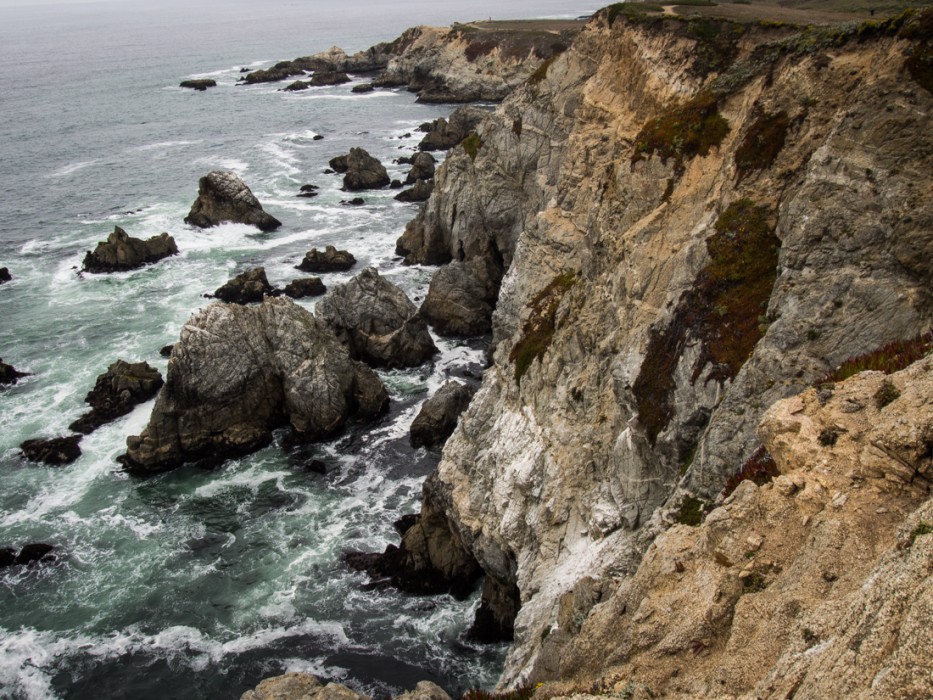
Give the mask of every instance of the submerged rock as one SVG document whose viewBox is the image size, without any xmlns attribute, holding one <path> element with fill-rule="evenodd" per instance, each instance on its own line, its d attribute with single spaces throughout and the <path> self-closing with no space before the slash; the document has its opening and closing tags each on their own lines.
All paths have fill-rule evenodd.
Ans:
<svg viewBox="0 0 933 700">
<path fill-rule="evenodd" d="M 321 273 L 325 272 L 344 271 L 351 269 L 356 263 L 355 257 L 346 250 L 337 250 L 333 245 L 328 245 L 323 252 L 315 248 L 306 253 L 305 257 L 296 269 L 306 272 Z"/>
<path fill-rule="evenodd" d="M 294 298 L 300 298 L 312 296 L 319 296 L 325 294 L 327 289 L 319 277 L 311 277 L 307 278 L 296 279 L 287 284 L 283 292 L 289 297 Z"/>
<path fill-rule="evenodd" d="M 264 211 L 261 205 L 247 186 L 237 175 L 231 172 L 215 171 L 199 179 L 199 194 L 184 222 L 202 228 L 212 227 L 225 222 L 242 223 L 258 227 L 262 231 L 271 231 L 281 226 L 281 222 Z"/>
<path fill-rule="evenodd" d="M 263 267 L 256 267 L 245 271 L 230 280 L 215 291 L 213 296 L 218 299 L 229 303 L 246 304 L 261 302 L 266 295 L 272 295 L 275 291 L 269 282 Z"/>
<path fill-rule="evenodd" d="M 185 80 L 180 83 L 180 87 L 193 89 L 199 91 L 205 91 L 211 87 L 216 87 L 217 83 L 214 79 L 191 79 L 189 80 Z"/>
<path fill-rule="evenodd" d="M 0 385 L 11 384 L 16 384 L 21 377 L 29 376 L 29 373 L 20 372 L 11 365 L 4 363 L 0 358 Z"/>
<path fill-rule="evenodd" d="M 271 442 L 274 428 L 289 424 L 298 440 L 314 440 L 334 434 L 351 418 L 370 419 L 380 415 L 388 405 L 388 394 L 374 371 L 354 360 L 326 325 L 286 298 L 266 298 L 260 306 L 245 306 L 216 303 L 196 313 L 184 327 L 170 359 L 166 383 L 156 401 L 148 425 L 141 435 L 127 438 L 127 452 L 120 460 L 128 471 L 142 475 L 166 470 L 188 461 L 217 461 L 252 451 Z"/>
<path fill-rule="evenodd" d="M 70 425 L 69 429 L 79 433 L 88 434 L 104 424 L 129 413 L 135 406 L 154 397 L 164 383 L 160 373 L 146 362 L 129 363 L 119 359 L 108 367 L 106 372 L 98 376 L 94 387 L 85 398 L 85 402 L 91 405 L 92 409 Z"/>
<path fill-rule="evenodd" d="M 330 167 L 336 172 L 345 173 L 343 184 L 344 190 L 353 191 L 382 188 L 390 184 L 390 179 L 384 166 L 375 158 L 362 148 L 351 148 L 349 154 L 332 159 L 329 163 Z"/>
<path fill-rule="evenodd" d="M 468 406 L 475 390 L 459 382 L 451 381 L 444 384 L 437 393 L 425 402 L 410 428 L 410 440 L 413 447 L 421 446 L 432 447 L 442 445 L 455 429 L 459 416 Z"/>
<path fill-rule="evenodd" d="M 105 243 L 100 241 L 94 251 L 88 251 L 83 261 L 82 267 L 85 272 L 94 273 L 120 272 L 135 269 L 178 253 L 177 245 L 172 236 L 164 232 L 147 240 L 131 237 L 117 225 Z"/>
<path fill-rule="evenodd" d="M 79 445 L 83 435 L 72 435 L 68 436 L 48 439 L 34 439 L 23 442 L 20 446 L 26 459 L 30 461 L 43 463 L 52 466 L 60 466 L 72 463 L 80 457 L 81 453 Z"/>
<path fill-rule="evenodd" d="M 345 343 L 354 357 L 377 366 L 417 366 L 432 357 L 437 351 L 428 331 L 427 325 L 417 313 L 417 309 L 401 289 L 380 276 L 374 268 L 368 268 L 347 283 L 336 287 L 316 307 L 316 315 L 330 327 L 341 341 Z"/>
</svg>

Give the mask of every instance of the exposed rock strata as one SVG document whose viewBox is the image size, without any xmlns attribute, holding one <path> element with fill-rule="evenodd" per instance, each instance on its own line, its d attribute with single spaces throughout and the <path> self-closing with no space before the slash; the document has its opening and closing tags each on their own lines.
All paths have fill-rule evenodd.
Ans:
<svg viewBox="0 0 933 700">
<path fill-rule="evenodd" d="M 178 253 L 177 245 L 173 237 L 164 232 L 147 240 L 131 237 L 117 225 L 105 242 L 99 242 L 93 252 L 88 251 L 82 263 L 82 268 L 85 272 L 96 273 L 122 272 L 138 268 L 158 261 Z"/>
<path fill-rule="evenodd" d="M 468 406 L 474 390 L 458 382 L 451 381 L 446 383 L 429 399 L 425 402 L 412 424 L 410 430 L 410 442 L 415 447 L 423 446 L 432 447 L 443 444 L 453 431 L 460 415 Z"/>
<path fill-rule="evenodd" d="M 267 278 L 264 267 L 255 267 L 247 270 L 231 279 L 215 291 L 213 296 L 221 301 L 238 304 L 260 303 L 266 295 L 272 295 L 275 291 Z"/>
<path fill-rule="evenodd" d="M 248 452 L 271 442 L 273 428 L 290 424 L 298 439 L 311 440 L 334 434 L 351 418 L 370 419 L 384 412 L 389 398 L 379 378 L 368 367 L 351 359 L 347 351 L 328 328 L 308 312 L 286 298 L 267 298 L 259 307 L 215 303 L 196 313 L 185 325 L 169 361 L 166 383 L 158 396 L 148 425 L 141 435 L 127 438 L 128 453 L 121 460 L 129 471 L 143 474 L 169 469 L 187 461 L 220 459 Z"/>
<path fill-rule="evenodd" d="M 105 424 L 127 414 L 137 405 L 154 397 L 164 383 L 160 373 L 145 362 L 129 363 L 119 359 L 108 367 L 107 371 L 97 377 L 94 388 L 86 395 L 85 401 L 93 408 L 70 425 L 69 429 L 79 433 L 88 434 Z"/>
<path fill-rule="evenodd" d="M 476 129 L 476 138 L 453 150 L 435 175 L 435 192 L 399 244 L 409 261 L 435 264 L 498 257 L 506 271 L 493 319 L 494 361 L 425 488 L 425 510 L 444 518 L 450 530 L 495 582 L 517 585 L 522 604 L 502 681 L 505 685 L 558 673 L 542 656 L 566 594 L 579 588 L 579 600 L 601 601 L 637 570 L 642 553 L 688 494 L 710 503 L 758 445 L 755 430 L 767 406 L 797 392 L 847 357 L 926 330 L 933 322 L 930 258 L 933 253 L 933 146 L 929 129 L 933 97 L 901 69 L 919 35 L 882 30 L 815 30 L 796 40 L 788 28 L 745 27 L 659 19 L 643 22 L 602 13 L 550 64 Z M 764 240 L 777 261 L 773 287 L 768 269 L 748 279 L 742 246 L 749 240 Z M 747 147 L 774 125 L 786 124 L 782 146 L 753 159 Z M 702 139 L 677 130 L 692 119 L 703 120 Z M 585 620 L 590 609 L 584 605 L 570 617 Z M 728 356 L 737 347 L 750 347 L 747 355 Z M 570 638 L 577 634 L 576 624 L 561 627 Z"/>
<path fill-rule="evenodd" d="M 336 335 L 348 348 L 352 356 L 377 366 L 418 366 L 438 352 L 424 320 L 417 314 L 417 309 L 401 289 L 379 275 L 375 269 L 367 268 L 348 283 L 334 287 L 316 306 L 316 316 L 331 328 Z"/>
<path fill-rule="evenodd" d="M 243 181 L 232 172 L 214 171 L 199 179 L 199 194 L 184 222 L 200 228 L 208 228 L 227 222 L 242 223 L 254 226 L 265 232 L 276 230 L 282 223 L 264 211 L 261 205 Z"/>
</svg>

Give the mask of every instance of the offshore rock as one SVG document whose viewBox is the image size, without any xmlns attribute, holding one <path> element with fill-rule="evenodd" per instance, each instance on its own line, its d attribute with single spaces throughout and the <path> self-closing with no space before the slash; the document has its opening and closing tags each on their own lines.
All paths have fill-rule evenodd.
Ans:
<svg viewBox="0 0 933 700">
<path fill-rule="evenodd" d="M 266 295 L 273 295 L 275 290 L 268 281 L 264 267 L 256 267 L 245 271 L 231 279 L 215 291 L 213 296 L 221 301 L 238 304 L 247 304 L 261 302 Z"/>
<path fill-rule="evenodd" d="M 423 202 L 429 198 L 434 186 L 432 181 L 427 181 L 418 179 L 415 183 L 413 187 L 402 191 L 394 197 L 395 200 L 406 203 Z"/>
<path fill-rule="evenodd" d="M 20 372 L 11 365 L 4 363 L 0 358 L 0 385 L 16 384 L 21 377 L 29 376 L 29 373 Z"/>
<path fill-rule="evenodd" d="M 185 80 L 180 83 L 180 87 L 193 89 L 199 91 L 205 91 L 209 88 L 216 87 L 217 83 L 214 79 L 191 79 L 189 80 Z"/>
<path fill-rule="evenodd" d="M 449 119 L 439 118 L 430 123 L 422 124 L 421 131 L 427 132 L 418 146 L 421 151 L 433 151 L 448 150 L 461 143 L 479 124 L 490 112 L 487 110 L 471 106 L 460 106 L 452 113 Z"/>
<path fill-rule="evenodd" d="M 25 458 L 30 461 L 43 463 L 52 466 L 60 466 L 72 463 L 80 457 L 81 453 L 79 445 L 83 435 L 73 435 L 48 439 L 33 439 L 23 442 L 20 446 Z"/>
<path fill-rule="evenodd" d="M 434 176 L 436 159 L 429 153 L 425 151 L 421 151 L 410 158 L 409 162 L 412 167 L 406 177 L 405 183 L 410 185 L 415 183 L 419 180 L 431 180 Z"/>
<path fill-rule="evenodd" d="M 351 149 L 347 156 L 340 156 L 330 161 L 330 165 L 337 173 L 344 173 L 343 186 L 346 191 L 356 191 L 381 188 L 389 185 L 390 179 L 384 166 L 364 149 L 356 147 Z"/>
<path fill-rule="evenodd" d="M 330 86 L 344 84 L 350 82 L 350 79 L 345 72 L 337 71 L 315 71 L 309 82 L 311 86 Z"/>
<path fill-rule="evenodd" d="M 417 314 L 417 309 L 401 289 L 384 278 L 373 268 L 367 268 L 347 283 L 334 288 L 316 307 L 316 316 L 329 326 L 337 336 L 348 348 L 353 357 L 377 366 L 402 367 L 418 366 L 432 357 L 437 351 L 424 320 Z"/>
<path fill-rule="evenodd" d="M 135 269 L 178 253 L 176 242 L 167 232 L 146 240 L 131 237 L 117 225 L 105 243 L 100 241 L 94 251 L 88 251 L 82 263 L 82 270 L 91 273 L 101 273 L 120 272 Z"/>
<path fill-rule="evenodd" d="M 56 561 L 56 556 L 50 553 L 55 549 L 55 546 L 45 543 L 30 543 L 23 546 L 15 559 L 14 564 L 19 565 L 29 565 L 35 563 L 50 563 Z"/>
<path fill-rule="evenodd" d="M 259 307 L 216 303 L 196 313 L 184 327 L 169 361 L 166 383 L 156 401 L 149 423 L 141 435 L 127 438 L 128 451 L 120 460 L 130 472 L 146 474 L 169 469 L 188 461 L 205 460 L 218 461 L 230 456 L 244 454 L 270 442 L 274 428 L 289 424 L 301 440 L 314 440 L 333 434 L 352 418 L 369 419 L 380 415 L 388 405 L 388 395 L 374 371 L 354 360 L 325 324 L 286 298 L 267 298 Z"/>
<path fill-rule="evenodd" d="M 443 444 L 453 431 L 460 415 L 468 406 L 475 390 L 456 381 L 451 381 L 444 384 L 437 393 L 425 402 L 410 428 L 410 441 L 413 447 L 435 447 Z"/>
<path fill-rule="evenodd" d="M 501 267 L 489 255 L 464 262 L 454 261 L 436 271 L 431 280 L 429 290 L 421 308 L 421 314 L 441 336 L 470 337 L 489 333 L 492 328 L 492 316 L 502 277 Z"/>
<path fill-rule="evenodd" d="M 327 245 L 323 252 L 315 248 L 307 252 L 303 260 L 296 268 L 302 271 L 318 273 L 350 270 L 356 263 L 355 257 L 346 250 L 337 250 L 333 245 Z"/>
<path fill-rule="evenodd" d="M 231 172 L 214 171 L 199 179 L 199 195 L 185 219 L 185 223 L 202 228 L 212 227 L 225 222 L 242 223 L 254 226 L 265 232 L 271 231 L 281 226 L 281 222 L 264 211 L 261 205 L 247 186 L 237 175 Z"/>
<path fill-rule="evenodd" d="M 106 372 L 98 376 L 94 388 L 85 396 L 85 402 L 91 405 L 92 410 L 81 417 L 70 425 L 68 429 L 87 435 L 106 423 L 129 413 L 135 406 L 154 397 L 164 383 L 159 371 L 144 362 L 129 363 L 119 359 L 108 367 Z"/>
<path fill-rule="evenodd" d="M 0 284 L 11 281 L 12 277 L 7 267 L 0 267 Z"/>
<path fill-rule="evenodd" d="M 305 278 L 296 279 L 288 283 L 284 289 L 285 295 L 294 299 L 312 296 L 320 296 L 326 293 L 327 289 L 319 277 L 309 277 Z"/>
</svg>

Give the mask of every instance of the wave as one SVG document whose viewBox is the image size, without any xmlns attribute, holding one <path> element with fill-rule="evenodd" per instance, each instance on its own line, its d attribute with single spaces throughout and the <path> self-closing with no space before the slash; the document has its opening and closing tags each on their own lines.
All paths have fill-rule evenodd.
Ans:
<svg viewBox="0 0 933 700">
<path fill-rule="evenodd" d="M 80 161 L 66 165 L 48 174 L 47 177 L 52 178 L 57 178 L 66 177 L 86 168 L 93 166 L 100 162 L 100 159 L 95 159 L 88 161 Z"/>
</svg>

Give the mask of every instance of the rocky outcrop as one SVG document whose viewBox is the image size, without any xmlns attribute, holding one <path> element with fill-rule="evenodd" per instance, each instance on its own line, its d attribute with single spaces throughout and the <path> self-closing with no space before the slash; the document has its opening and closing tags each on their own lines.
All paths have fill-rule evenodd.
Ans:
<svg viewBox="0 0 933 700">
<path fill-rule="evenodd" d="M 380 415 L 387 408 L 388 396 L 379 378 L 368 367 L 351 359 L 347 351 L 328 328 L 308 312 L 286 298 L 267 298 L 259 307 L 215 303 L 196 313 L 185 325 L 169 361 L 166 383 L 158 396 L 148 425 L 141 435 L 127 438 L 127 453 L 120 459 L 128 471 L 144 474 L 170 469 L 186 461 L 217 460 L 248 452 L 271 442 L 273 428 L 290 425 L 297 440 L 315 440 L 339 431 L 351 418 L 369 419 Z"/>
<path fill-rule="evenodd" d="M 174 238 L 164 232 L 147 240 L 130 237 L 122 228 L 116 226 L 105 242 L 99 242 L 93 252 L 87 252 L 82 264 L 82 270 L 91 273 L 106 273 L 127 271 L 151 264 L 178 253 L 178 249 Z"/>
<path fill-rule="evenodd" d="M 29 373 L 21 372 L 15 369 L 12 365 L 5 363 L 0 358 L 0 385 L 7 385 L 16 384 L 21 377 L 29 376 Z"/>
<path fill-rule="evenodd" d="M 309 277 L 294 280 L 288 283 L 284 289 L 285 296 L 297 299 L 312 296 L 320 296 L 326 293 L 327 289 L 319 277 Z"/>
<path fill-rule="evenodd" d="M 446 151 L 461 143 L 480 123 L 489 114 L 488 110 L 471 106 L 460 106 L 446 119 L 442 117 L 421 126 L 420 130 L 426 134 L 419 144 L 419 150 L 424 151 Z"/>
<path fill-rule="evenodd" d="M 319 302 L 316 308 L 316 316 L 331 328 L 336 335 L 348 348 L 352 356 L 374 365 L 394 367 L 417 366 L 431 358 L 437 351 L 424 321 L 418 314 L 417 309 L 401 289 L 384 278 L 373 268 L 367 268 L 347 283 L 333 288 L 326 297 Z"/>
<path fill-rule="evenodd" d="M 428 292 L 421 308 L 421 314 L 441 336 L 468 337 L 491 333 L 493 312 L 503 272 L 497 261 L 490 256 L 483 256 L 465 262 L 455 261 L 440 268 L 432 277 Z"/>
<path fill-rule="evenodd" d="M 39 462 L 51 466 L 63 466 L 74 462 L 80 457 L 81 453 L 79 445 L 83 435 L 72 435 L 48 439 L 33 439 L 23 442 L 20 446 L 24 456 L 28 461 Z"/>
<path fill-rule="evenodd" d="M 155 396 L 164 383 L 160 373 L 146 362 L 129 363 L 119 359 L 108 367 L 107 371 L 97 377 L 94 388 L 86 395 L 85 401 L 93 408 L 70 425 L 69 429 L 79 433 L 88 434 L 105 424 L 127 414 L 137 405 L 149 400 Z"/>
<path fill-rule="evenodd" d="M 425 402 L 412 424 L 410 430 L 410 440 L 413 447 L 435 447 L 443 444 L 453 431 L 460 415 L 467 408 L 475 390 L 454 380 L 444 384 L 437 393 Z"/>
<path fill-rule="evenodd" d="M 188 79 L 190 80 L 185 80 L 180 83 L 180 88 L 187 88 L 199 91 L 205 91 L 209 88 L 216 87 L 217 83 L 214 79 Z"/>
<path fill-rule="evenodd" d="M 425 492 L 425 509 L 440 516 L 492 580 L 518 587 L 521 604 L 501 684 L 555 677 L 560 665 L 544 643 L 558 631 L 573 639 L 592 612 L 637 571 L 643 554 L 688 497 L 710 505 L 759 445 L 755 429 L 768 406 L 803 389 L 848 357 L 916 335 L 933 325 L 929 256 L 933 250 L 933 210 L 930 197 L 932 96 L 904 69 L 908 54 L 920 49 L 917 18 L 875 26 L 803 30 L 698 20 L 637 19 L 612 10 L 600 13 L 566 50 L 517 90 L 437 169 L 434 192 L 399 244 L 410 262 L 437 264 L 499 258 L 504 273 L 493 319 L 493 365 L 450 439 Z M 638 619 L 638 629 L 651 636 L 651 623 Z M 700 644 L 713 633 L 697 630 Z"/>
<path fill-rule="evenodd" d="M 327 245 L 323 252 L 315 248 L 307 252 L 301 263 L 295 268 L 305 272 L 321 273 L 350 270 L 356 263 L 356 258 L 346 250 L 337 250 L 333 245 Z"/>
<path fill-rule="evenodd" d="M 433 188 L 433 181 L 417 180 L 413 187 L 402 191 L 394 197 L 395 200 L 406 203 L 424 202 L 429 198 Z"/>
<path fill-rule="evenodd" d="M 434 176 L 436 159 L 429 153 L 424 150 L 412 156 L 409 162 L 412 167 L 406 177 L 405 184 L 409 185 L 414 184 L 420 180 L 431 180 Z"/>
<path fill-rule="evenodd" d="M 381 188 L 389 185 L 390 179 L 384 166 L 364 149 L 355 147 L 350 149 L 349 154 L 332 159 L 329 164 L 336 173 L 344 173 L 343 188 L 348 191 L 356 191 Z"/>
<path fill-rule="evenodd" d="M 359 694 L 343 685 L 334 683 L 322 684 L 315 676 L 304 673 L 288 673 L 283 675 L 266 679 L 253 690 L 244 693 L 239 700 L 368 700 L 367 696 Z M 420 681 L 413 690 L 395 696 L 395 700 L 451 700 L 449 695 L 437 685 L 429 681 Z"/>
<path fill-rule="evenodd" d="M 221 301 L 238 304 L 260 303 L 266 295 L 273 295 L 276 290 L 272 287 L 267 278 L 264 267 L 255 267 L 247 270 L 231 279 L 215 291 L 213 296 Z"/>
<path fill-rule="evenodd" d="M 261 205 L 243 181 L 232 172 L 215 171 L 199 179 L 199 194 L 184 222 L 203 229 L 227 222 L 248 224 L 266 232 L 276 230 L 282 223 L 264 211 Z"/>
</svg>

